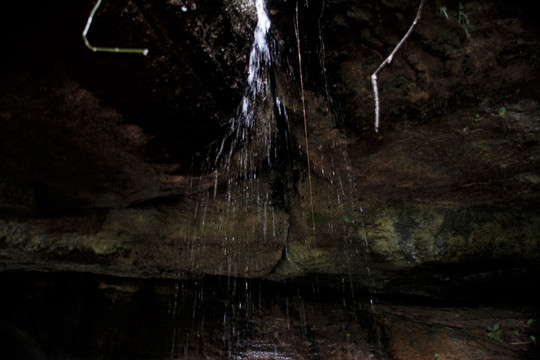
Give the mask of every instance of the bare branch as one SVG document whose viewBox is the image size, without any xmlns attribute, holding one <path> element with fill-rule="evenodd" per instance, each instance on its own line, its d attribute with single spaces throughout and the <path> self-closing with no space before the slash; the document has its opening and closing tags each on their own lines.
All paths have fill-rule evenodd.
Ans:
<svg viewBox="0 0 540 360">
<path fill-rule="evenodd" d="M 127 53 L 139 53 L 145 55 L 147 55 L 149 51 L 148 49 L 132 48 L 105 47 L 96 47 L 90 44 L 87 38 L 87 34 L 89 30 L 94 16 L 101 3 L 102 0 L 98 0 L 95 5 L 90 14 L 88 18 L 87 23 L 83 31 L 82 36 L 85 44 L 91 51 L 96 52 L 104 52 Z"/>
<path fill-rule="evenodd" d="M 416 16 L 412 24 L 407 32 L 391 53 L 380 65 L 377 69 L 371 76 L 372 85 L 374 94 L 375 108 L 375 132 L 378 132 L 379 126 L 379 117 L 380 111 L 378 89 L 378 82 L 377 84 L 378 75 L 386 65 L 390 64 L 394 56 L 412 32 L 417 23 L 421 17 L 422 10 L 424 6 L 426 0 L 421 0 Z"/>
</svg>

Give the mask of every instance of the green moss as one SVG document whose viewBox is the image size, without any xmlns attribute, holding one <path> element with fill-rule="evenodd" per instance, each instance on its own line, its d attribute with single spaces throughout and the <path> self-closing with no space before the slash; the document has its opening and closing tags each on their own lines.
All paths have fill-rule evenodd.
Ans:
<svg viewBox="0 0 540 360">
<path fill-rule="evenodd" d="M 367 225 L 366 230 L 371 253 L 376 257 L 385 261 L 402 260 L 402 256 L 400 253 L 399 246 L 397 241 L 398 237 L 395 230 L 394 221 L 394 215 L 387 211 L 383 211 L 382 213 L 378 214 L 371 225 Z"/>
<path fill-rule="evenodd" d="M 96 255 L 106 255 L 111 254 L 117 251 L 118 247 L 118 243 L 113 243 L 110 238 L 92 237 L 88 239 L 88 246 L 94 251 Z"/>
</svg>

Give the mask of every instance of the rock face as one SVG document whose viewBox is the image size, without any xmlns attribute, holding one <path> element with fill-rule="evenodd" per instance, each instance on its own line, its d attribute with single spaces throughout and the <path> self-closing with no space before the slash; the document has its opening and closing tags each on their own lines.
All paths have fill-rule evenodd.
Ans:
<svg viewBox="0 0 540 360">
<path fill-rule="evenodd" d="M 124 276 L 188 278 L 209 274 L 282 279 L 321 273 L 321 279 L 348 279 L 355 287 L 387 292 L 443 297 L 480 285 L 500 284 L 515 275 L 525 283 L 539 273 L 535 263 L 540 257 L 540 168 L 538 83 L 539 31 L 526 2 L 429 3 L 411 37 L 379 76 L 382 127 L 379 133 L 373 132 L 374 107 L 370 76 L 408 29 L 419 5 L 414 1 L 367 2 L 334 0 L 301 2 L 269 1 L 267 7 L 272 23 L 269 39 L 274 63 L 265 70 L 272 89 L 257 120 L 275 128 L 271 155 L 261 154 L 256 145 L 263 135 L 254 131 L 244 143 L 229 144 L 231 118 L 236 118 L 245 89 L 252 38 L 257 19 L 254 3 L 237 0 L 104 3 L 96 15 L 88 39 L 96 46 L 149 47 L 149 55 L 91 53 L 80 37 L 93 3 L 60 1 L 22 3 L 1 9 L 2 42 L 6 50 L 0 75 L 0 270 L 80 271 Z M 215 162 L 215 153 L 231 153 L 231 161 Z M 249 168 L 241 165 L 243 151 L 249 156 Z"/>
</svg>

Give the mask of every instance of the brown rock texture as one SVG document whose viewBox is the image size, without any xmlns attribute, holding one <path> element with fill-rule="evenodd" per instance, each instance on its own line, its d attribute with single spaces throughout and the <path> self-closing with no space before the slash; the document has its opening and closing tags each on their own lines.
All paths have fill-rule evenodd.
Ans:
<svg viewBox="0 0 540 360">
<path fill-rule="evenodd" d="M 214 162 L 221 142 L 227 147 L 230 121 L 237 116 L 245 85 L 256 15 L 253 3 L 245 1 L 106 2 L 96 15 L 89 37 L 92 44 L 104 46 L 149 47 L 149 56 L 94 53 L 85 48 L 80 35 L 94 3 L 58 0 L 1 6 L 1 38 L 5 51 L 0 74 L 0 271 L 73 271 L 137 277 L 195 278 L 208 274 L 282 279 L 320 274 L 339 279 L 347 278 L 359 288 L 432 297 L 469 297 L 467 290 L 481 284 L 494 291 L 497 283 L 520 287 L 538 275 L 540 168 L 539 42 L 539 29 L 527 2 L 506 1 L 428 2 L 416 30 L 379 77 L 382 125 L 379 134 L 373 131 L 374 108 L 370 77 L 410 26 L 418 4 L 413 1 L 301 1 L 297 9 L 294 2 L 270 1 L 272 66 L 265 70 L 272 89 L 259 120 L 272 126 L 272 153 L 266 157 L 260 150 L 265 135 L 253 131 L 248 141 L 231 148 L 233 162 Z M 242 150 L 249 156 L 249 168 L 240 166 Z"/>
</svg>

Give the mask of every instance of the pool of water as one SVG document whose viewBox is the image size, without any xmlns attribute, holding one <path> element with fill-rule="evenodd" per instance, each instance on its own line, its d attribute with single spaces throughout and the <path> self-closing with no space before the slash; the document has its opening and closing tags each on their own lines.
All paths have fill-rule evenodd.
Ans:
<svg viewBox="0 0 540 360">
<path fill-rule="evenodd" d="M 2 294 L 0 300 L 0 359 L 438 359 L 538 359 L 538 349 L 530 336 L 537 336 L 538 309 L 531 305 L 447 304 L 397 299 L 380 299 L 372 302 L 358 294 L 345 294 L 300 280 L 285 283 L 222 277 L 208 277 L 190 281 L 143 280 L 70 273 L 1 273 Z"/>
</svg>

